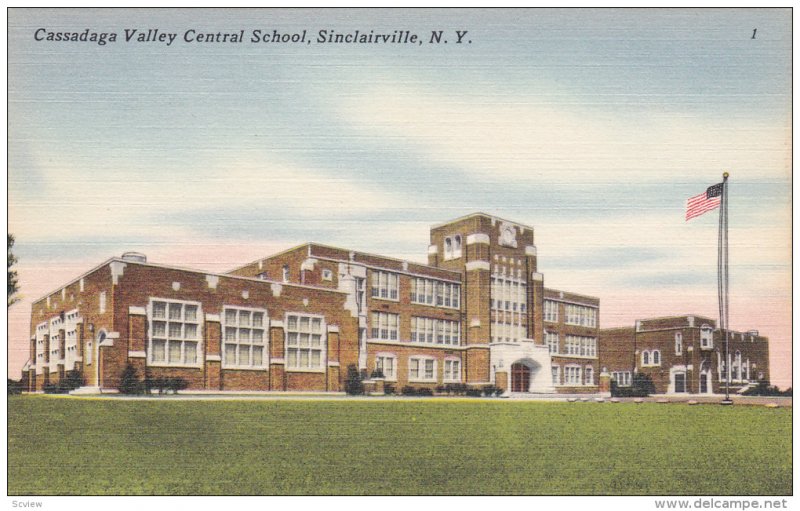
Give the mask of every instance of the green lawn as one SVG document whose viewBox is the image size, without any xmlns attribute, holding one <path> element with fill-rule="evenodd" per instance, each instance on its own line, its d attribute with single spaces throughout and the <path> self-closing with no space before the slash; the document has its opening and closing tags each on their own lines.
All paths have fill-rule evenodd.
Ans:
<svg viewBox="0 0 800 511">
<path fill-rule="evenodd" d="M 352 401 L 198 401 L 52 398 L 45 396 L 8 397 L 8 495 L 65 494 L 117 494 L 154 495 L 177 494 L 265 495 L 284 494 L 613 494 L 791 495 L 791 410 L 741 406 L 531 402 L 502 400 Z"/>
</svg>

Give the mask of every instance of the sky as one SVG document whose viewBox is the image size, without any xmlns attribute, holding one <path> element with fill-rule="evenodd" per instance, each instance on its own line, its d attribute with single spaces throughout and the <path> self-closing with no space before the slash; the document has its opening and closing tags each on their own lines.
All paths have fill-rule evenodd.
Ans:
<svg viewBox="0 0 800 511">
<path fill-rule="evenodd" d="M 685 223 L 685 201 L 729 174 L 731 328 L 757 331 L 770 338 L 772 383 L 791 386 L 791 13 L 789 9 L 347 10 L 16 10 L 8 12 L 8 230 L 15 235 L 22 300 L 9 309 L 9 376 L 15 378 L 27 359 L 31 302 L 108 259 L 128 251 L 144 252 L 151 262 L 221 272 L 308 240 L 425 263 L 430 226 L 480 210 L 533 227 L 545 286 L 600 297 L 600 327 L 631 326 L 636 319 L 689 313 L 717 317 L 716 274 L 717 211 Z M 401 30 L 417 35 L 423 44 L 321 44 L 315 41 L 320 30 L 388 34 Z M 86 31 L 117 34 L 116 42 L 47 41 L 45 34 Z M 243 43 L 185 42 L 188 29 L 201 33 L 245 33 Z M 304 43 L 249 42 L 253 31 L 307 34 Z M 135 36 L 150 29 L 177 34 L 174 42 L 136 42 Z M 442 30 L 446 43 L 430 44 L 431 32 Z M 455 30 L 468 31 L 459 45 Z M 128 43 L 125 30 L 138 30 Z"/>
</svg>

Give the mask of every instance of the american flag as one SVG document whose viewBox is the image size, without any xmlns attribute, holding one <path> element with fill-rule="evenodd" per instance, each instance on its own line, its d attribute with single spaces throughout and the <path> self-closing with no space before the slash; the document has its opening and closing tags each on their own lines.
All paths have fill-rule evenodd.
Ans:
<svg viewBox="0 0 800 511">
<path fill-rule="evenodd" d="M 687 199 L 686 216 L 686 221 L 719 207 L 723 190 L 723 183 L 719 183 L 709 187 L 705 192 Z"/>
</svg>

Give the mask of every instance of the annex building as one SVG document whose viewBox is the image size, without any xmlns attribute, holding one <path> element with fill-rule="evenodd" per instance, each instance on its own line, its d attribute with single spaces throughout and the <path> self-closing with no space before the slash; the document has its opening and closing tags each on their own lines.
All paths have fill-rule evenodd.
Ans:
<svg viewBox="0 0 800 511">
<path fill-rule="evenodd" d="M 432 388 L 457 383 L 471 386 L 496 385 L 508 393 L 596 393 L 607 389 L 611 377 L 620 385 L 630 385 L 630 373 L 647 371 L 657 377 L 659 392 L 717 392 L 726 367 L 732 367 L 741 386 L 769 374 L 767 340 L 753 333 L 740 334 L 734 361 L 725 366 L 718 356 L 720 342 L 712 340 L 710 350 L 702 344 L 709 327 L 716 337 L 713 320 L 686 316 L 685 324 L 651 320 L 639 321 L 635 328 L 599 330 L 599 298 L 544 287 L 544 275 L 539 271 L 533 227 L 478 212 L 431 228 L 427 265 L 313 243 L 304 244 L 221 274 L 153 264 L 143 254 L 131 253 L 110 259 L 32 304 L 30 358 L 22 372 L 29 391 L 39 391 L 65 377 L 66 372 L 80 370 L 89 390 L 115 389 L 127 364 L 134 366 L 141 377 L 179 377 L 188 382 L 190 391 L 343 391 L 348 366 L 354 366 L 369 375 L 380 372 L 387 384 Z M 677 333 L 681 334 L 681 350 L 677 350 Z"/>
</svg>

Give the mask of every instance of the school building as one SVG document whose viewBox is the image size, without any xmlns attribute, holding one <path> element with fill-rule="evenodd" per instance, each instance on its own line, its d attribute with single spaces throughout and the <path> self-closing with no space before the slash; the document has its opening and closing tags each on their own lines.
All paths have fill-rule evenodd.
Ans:
<svg viewBox="0 0 800 511">
<path fill-rule="evenodd" d="M 349 365 L 399 389 L 405 385 L 435 389 L 447 384 L 496 385 L 508 393 L 599 393 L 601 380 L 630 371 L 648 371 L 677 383 L 680 370 L 666 364 L 684 367 L 686 392 L 691 392 L 699 370 L 718 378 L 720 360 L 707 367 L 685 357 L 694 350 L 693 326 L 685 326 L 686 351 L 683 359 L 668 358 L 662 344 L 644 342 L 650 330 L 617 336 L 599 328 L 599 298 L 544 287 L 544 275 L 539 271 L 533 227 L 478 212 L 431 228 L 427 265 L 314 243 L 304 244 L 221 274 L 155 264 L 139 253 L 129 253 L 106 261 L 32 304 L 30 358 L 22 372 L 29 391 L 40 391 L 74 370 L 81 371 L 88 392 L 117 388 L 124 368 L 132 364 L 140 378 L 179 377 L 188 382 L 190 391 L 342 391 Z M 749 344 L 741 338 L 742 363 L 732 362 L 741 381 L 768 375 L 766 338 Z M 653 351 L 664 353 L 660 367 L 651 364 Z M 646 351 L 651 354 L 643 365 L 634 360 Z M 697 320 L 698 327 L 714 326 L 711 320 Z M 719 389 L 714 379 L 703 389 Z M 603 349 L 618 353 L 609 359 Z"/>
</svg>

